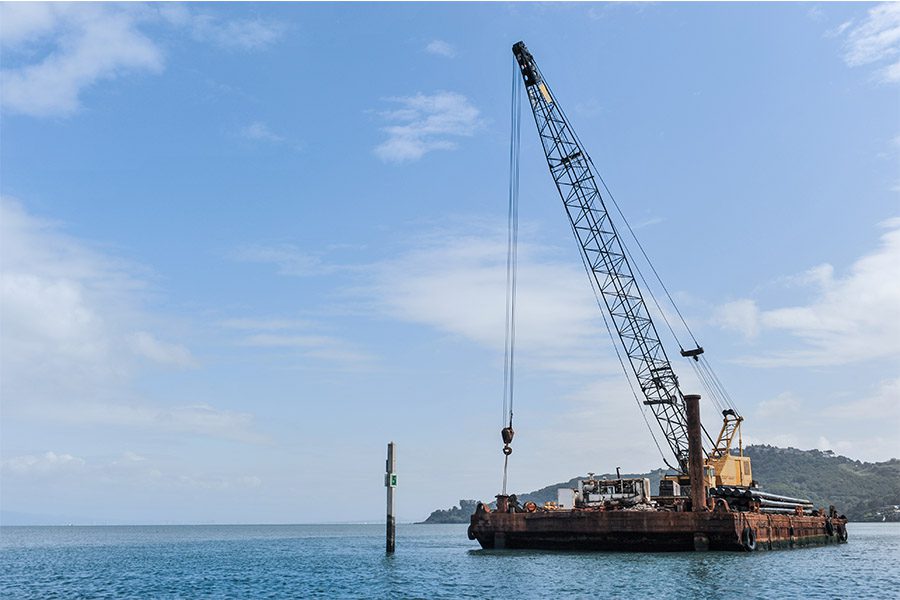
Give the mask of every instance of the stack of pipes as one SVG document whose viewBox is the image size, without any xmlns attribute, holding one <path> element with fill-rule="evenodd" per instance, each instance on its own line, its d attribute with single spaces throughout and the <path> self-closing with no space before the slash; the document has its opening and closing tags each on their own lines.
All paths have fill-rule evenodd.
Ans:
<svg viewBox="0 0 900 600">
<path fill-rule="evenodd" d="M 724 486 L 719 486 L 710 490 L 710 494 L 714 497 L 726 500 L 731 508 L 741 511 L 747 511 L 751 509 L 751 501 L 759 506 L 759 512 L 773 514 L 797 514 L 798 506 L 806 516 L 812 513 L 813 505 L 811 501 L 805 499 L 801 499 L 769 493 L 747 488 Z"/>
</svg>

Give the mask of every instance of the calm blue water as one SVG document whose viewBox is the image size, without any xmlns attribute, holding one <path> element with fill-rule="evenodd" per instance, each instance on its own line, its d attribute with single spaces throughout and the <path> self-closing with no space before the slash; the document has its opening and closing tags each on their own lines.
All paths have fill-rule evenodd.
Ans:
<svg viewBox="0 0 900 600">
<path fill-rule="evenodd" d="M 399 525 L 395 556 L 383 556 L 383 525 L 70 527 L 0 527 L 0 598 L 26 598 L 478 598 L 605 597 L 712 598 L 900 598 L 900 524 L 850 524 L 850 544 L 820 548 L 757 553 L 641 554 L 483 551 L 467 540 L 464 525 Z"/>
</svg>

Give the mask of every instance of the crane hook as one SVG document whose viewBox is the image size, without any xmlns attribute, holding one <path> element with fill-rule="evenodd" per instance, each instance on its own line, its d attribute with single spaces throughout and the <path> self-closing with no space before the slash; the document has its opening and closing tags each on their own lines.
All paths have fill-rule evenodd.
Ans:
<svg viewBox="0 0 900 600">
<path fill-rule="evenodd" d="M 515 433 L 512 427 L 508 426 L 509 427 L 504 427 L 501 431 L 501 436 L 504 443 L 503 451 L 503 455 L 508 456 L 512 454 L 512 449 L 510 445 L 513 439 Z"/>
</svg>

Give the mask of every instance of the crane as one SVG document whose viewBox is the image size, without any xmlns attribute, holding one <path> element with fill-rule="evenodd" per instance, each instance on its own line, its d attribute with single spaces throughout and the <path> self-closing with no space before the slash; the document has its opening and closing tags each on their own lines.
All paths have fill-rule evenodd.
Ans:
<svg viewBox="0 0 900 600">
<path fill-rule="evenodd" d="M 512 49 L 522 78 L 549 169 L 564 205 L 573 232 L 578 242 L 586 268 L 610 317 L 646 405 L 652 412 L 675 459 L 675 464 L 670 464 L 682 481 L 688 470 L 688 438 L 684 397 L 629 260 L 629 256 L 597 184 L 594 165 L 562 109 L 557 102 L 527 47 L 520 40 Z M 731 455 L 731 446 L 735 435 L 740 441 L 740 426 L 743 419 L 732 407 L 723 411 L 723 426 L 705 459 L 706 475 L 711 485 L 751 485 L 750 458 Z M 698 346 L 679 352 L 686 358 L 699 362 L 704 349 Z"/>
</svg>

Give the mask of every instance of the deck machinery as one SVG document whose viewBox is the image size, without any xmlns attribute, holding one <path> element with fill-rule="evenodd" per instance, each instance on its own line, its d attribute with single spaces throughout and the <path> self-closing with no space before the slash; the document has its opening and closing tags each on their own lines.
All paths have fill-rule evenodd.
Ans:
<svg viewBox="0 0 900 600">
<path fill-rule="evenodd" d="M 620 348 L 647 406 L 655 418 L 675 461 L 667 464 L 673 472 L 661 481 L 658 495 L 651 496 L 647 479 L 582 480 L 576 489 L 560 489 L 557 500 L 540 507 L 531 502 L 522 507 L 505 493 L 497 496 L 496 509 L 479 503 L 467 533 L 485 548 L 561 548 L 631 550 L 755 549 L 846 541 L 846 520 L 833 509 L 815 509 L 808 501 L 763 493 L 753 479 L 750 458 L 743 456 L 741 436 L 742 418 L 732 404 L 722 410 L 723 423 L 715 439 L 706 434 L 711 450 L 703 447 L 704 430 L 700 421 L 699 396 L 683 394 L 634 273 L 646 284 L 621 238 L 597 183 L 603 181 L 524 42 L 519 41 L 512 47 L 548 166 L 561 198 L 594 290 L 620 340 Z M 705 363 L 704 350 L 698 343 L 692 348 L 680 348 L 680 354 L 694 363 Z M 504 454 L 510 454 L 511 424 L 503 430 Z M 706 370 L 707 379 L 721 391 L 719 379 Z"/>
</svg>

